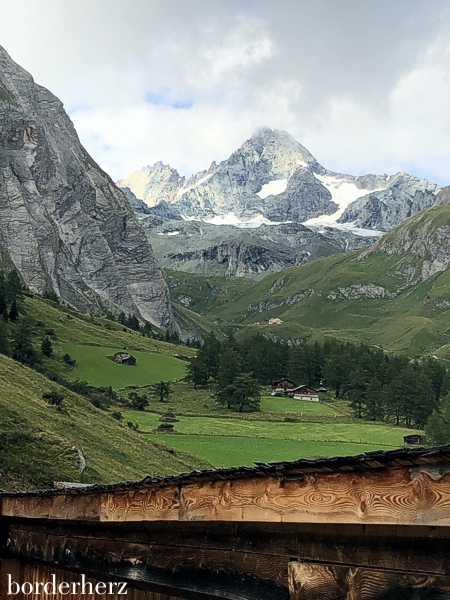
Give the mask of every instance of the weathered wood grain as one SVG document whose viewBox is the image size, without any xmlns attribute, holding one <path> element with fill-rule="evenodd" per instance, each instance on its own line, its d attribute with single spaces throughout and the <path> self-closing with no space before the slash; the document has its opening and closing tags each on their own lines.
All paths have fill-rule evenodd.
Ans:
<svg viewBox="0 0 450 600">
<path fill-rule="evenodd" d="M 94 576 L 101 574 L 120 576 L 132 581 L 176 588 L 181 590 L 203 592 L 213 596 L 238 600 L 242 598 L 255 599 L 265 597 L 281 600 L 287 600 L 287 559 L 283 557 L 179 546 L 149 544 L 145 545 L 117 540 L 114 544 L 110 541 L 85 537 L 63 537 L 15 528 L 11 530 L 9 550 L 22 556 L 87 572 Z"/>
<path fill-rule="evenodd" d="M 366 526 L 252 523 L 191 522 L 99 523 L 40 521 L 23 520 L 18 522 L 10 521 L 8 528 L 10 543 L 14 543 L 16 548 L 20 548 L 30 532 L 35 533 L 41 547 L 45 546 L 45 541 L 49 535 L 62 540 L 76 538 L 81 548 L 94 540 L 103 543 L 105 547 L 117 548 L 118 544 L 137 544 L 141 546 L 178 547 L 194 552 L 214 550 L 266 557 L 273 557 L 276 563 L 281 557 L 287 561 L 291 558 L 367 567 L 394 568 L 412 572 L 420 571 L 431 574 L 450 574 L 450 532 L 449 528 L 390 526 Z"/>
<path fill-rule="evenodd" d="M 289 565 L 289 580 L 290 600 L 450 600 L 450 577 L 408 573 L 392 570 L 379 570 L 293 561 Z"/>
<path fill-rule="evenodd" d="M 426 467 L 404 468 L 360 472 L 321 473 L 305 475 L 304 480 L 286 481 L 281 477 L 270 476 L 250 479 L 217 480 L 179 486 L 155 487 L 101 494 L 59 495 L 47 497 L 3 497 L 2 514 L 6 516 L 21 516 L 27 518 L 98 520 L 103 522 L 164 521 L 204 521 L 363 524 L 388 524 L 450 526 L 450 473 L 443 469 L 441 474 Z"/>
</svg>

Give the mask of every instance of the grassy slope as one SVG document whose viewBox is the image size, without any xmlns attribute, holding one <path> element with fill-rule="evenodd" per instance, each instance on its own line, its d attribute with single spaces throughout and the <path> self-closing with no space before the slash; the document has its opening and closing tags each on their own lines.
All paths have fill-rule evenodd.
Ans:
<svg viewBox="0 0 450 600">
<path fill-rule="evenodd" d="M 285 339 L 321 339 L 332 337 L 344 340 L 361 341 L 381 346 L 391 351 L 401 351 L 413 356 L 431 352 L 450 360 L 449 308 L 435 306 L 444 299 L 450 304 L 450 270 L 439 273 L 418 284 L 411 285 L 408 277 L 416 277 L 426 263 L 427 257 L 420 259 L 404 251 L 400 254 L 376 252 L 367 255 L 361 250 L 353 253 L 335 255 L 270 275 L 258 283 L 183 273 L 172 273 L 172 295 L 176 302 L 184 295 L 192 299 L 191 310 L 207 315 L 208 320 L 223 328 L 230 324 L 242 337 L 258 333 L 270 333 Z M 437 228 L 450 224 L 450 206 L 442 206 L 421 211 L 384 236 L 383 241 L 390 245 L 400 239 L 408 245 L 417 243 L 418 236 L 430 240 L 436 240 Z M 339 290 L 362 284 L 375 284 L 396 295 L 395 298 L 344 298 Z M 273 317 L 279 317 L 284 323 L 277 325 L 268 325 L 267 320 Z M 307 292 L 304 299 L 291 301 L 292 297 Z M 311 296 L 311 290 L 321 295 Z"/>
<path fill-rule="evenodd" d="M 90 483 L 142 478 L 148 474 L 160 474 L 187 471 L 200 466 L 202 462 L 190 456 L 179 454 L 174 455 L 150 443 L 137 433 L 115 420 L 106 413 L 95 408 L 85 399 L 58 386 L 39 374 L 0 354 L 0 428 L 2 432 L 0 439 L 0 487 L 7 488 L 51 487 L 54 480 L 81 481 L 77 466 L 78 454 L 76 449 L 81 449 L 88 465 L 82 481 Z M 42 399 L 42 393 L 52 390 L 59 390 L 65 395 L 63 412 L 57 412 Z"/>
<path fill-rule="evenodd" d="M 282 338 L 300 338 L 323 339 L 329 336 L 345 340 L 362 341 L 382 346 L 391 351 L 402 351 L 412 355 L 428 352 L 435 352 L 450 341 L 448 309 L 435 307 L 434 302 L 449 295 L 450 275 L 446 272 L 436 275 L 424 282 L 399 292 L 399 288 L 405 285 L 405 279 L 395 271 L 399 257 L 382 254 L 372 254 L 360 261 L 358 252 L 345 255 L 339 255 L 317 260 L 304 266 L 290 268 L 264 279 L 231 304 L 215 308 L 208 317 L 243 326 L 240 335 L 270 332 Z M 343 298 L 338 289 L 355 285 L 372 283 L 398 295 L 394 298 Z M 320 296 L 306 297 L 300 301 L 289 303 L 290 297 L 309 290 L 319 292 Z M 283 305 L 272 308 L 264 304 L 256 310 L 249 308 L 265 301 Z M 284 322 L 280 325 L 267 325 L 267 319 L 277 316 Z M 446 350 L 445 354 L 450 358 L 450 352 Z M 334 299 L 329 294 L 337 294 Z"/>
<path fill-rule="evenodd" d="M 129 329 L 125 332 L 120 324 L 104 319 L 80 314 L 67 308 L 50 301 L 37 298 L 27 298 L 25 304 L 26 311 L 36 319 L 45 323 L 45 328 L 54 329 L 58 346 L 58 342 L 82 345 L 103 346 L 109 348 L 114 348 L 148 352 L 154 352 L 170 356 L 193 356 L 196 352 L 189 348 L 176 346 L 165 342 L 144 337 Z"/>
<path fill-rule="evenodd" d="M 108 358 L 117 352 L 118 348 L 83 346 L 64 343 L 61 348 L 78 361 L 70 374 L 69 379 L 76 379 L 85 380 L 96 386 L 110 386 L 114 389 L 122 388 L 131 385 L 142 386 L 157 381 L 179 379 L 185 377 L 186 363 L 174 357 L 161 354 L 138 351 L 133 350 L 132 352 L 137 361 L 135 366 L 120 365 Z"/>
<path fill-rule="evenodd" d="M 81 480 L 77 469 L 77 448 L 81 449 L 87 461 L 87 470 L 82 480 L 88 482 L 110 482 L 125 479 L 136 479 L 152 473 L 172 473 L 199 468 L 205 462 L 183 454 L 172 454 L 162 447 L 158 448 L 138 434 L 112 418 L 108 413 L 95 408 L 85 399 L 64 389 L 66 412 L 58 413 L 42 399 L 42 392 L 61 388 L 38 373 L 0 355 L 0 488 L 50 486 L 54 480 Z M 37 321 L 37 340 L 42 339 L 48 331 L 53 330 L 52 341 L 55 354 L 54 359 L 45 359 L 45 366 L 69 379 L 78 377 L 94 384 L 104 384 L 119 387 L 135 382 L 130 377 L 131 372 L 138 375 L 139 383 L 148 383 L 157 379 L 178 378 L 184 374 L 185 362 L 177 358 L 193 356 L 194 350 L 143 337 L 113 322 L 80 314 L 50 301 L 37 298 L 25 298 L 25 311 Z M 135 353 L 142 368 L 116 365 L 105 357 L 122 348 Z M 68 351 L 79 361 L 73 370 L 61 361 L 62 354 Z"/>
<path fill-rule="evenodd" d="M 253 286 L 253 282 L 245 278 L 213 276 L 166 270 L 171 296 L 174 301 L 184 306 L 189 307 L 191 311 L 201 314 L 206 314 L 216 307 L 230 303 L 247 291 Z M 184 304 L 180 300 L 184 300 Z"/>
<path fill-rule="evenodd" d="M 54 303 L 36 298 L 27 298 L 25 308 L 37 321 L 45 324 L 40 329 L 40 336 L 44 337 L 46 331 L 53 330 L 52 342 L 57 360 L 49 361 L 48 368 L 60 373 L 69 380 L 78 379 L 85 380 L 94 385 L 111 386 L 116 389 L 130 385 L 144 385 L 159 380 L 177 379 L 184 376 L 186 364 L 185 360 L 196 353 L 192 349 L 144 337 L 128 328 L 125 332 L 120 324 L 103 319 L 82 315 Z M 131 352 L 137 359 L 137 365 L 133 367 L 117 364 L 106 358 L 121 350 Z M 68 353 L 77 360 L 76 366 L 70 369 L 65 366 L 61 359 L 63 353 Z"/>
</svg>

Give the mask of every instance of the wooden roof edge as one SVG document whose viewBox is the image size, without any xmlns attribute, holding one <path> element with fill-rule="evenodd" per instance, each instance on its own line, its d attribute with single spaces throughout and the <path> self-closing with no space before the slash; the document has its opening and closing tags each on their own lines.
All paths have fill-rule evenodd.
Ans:
<svg viewBox="0 0 450 600">
<path fill-rule="evenodd" d="M 235 467 L 199 470 L 174 475 L 148 476 L 138 481 L 125 481 L 109 484 L 95 484 L 43 490 L 9 492 L 0 490 L 0 497 L 36 497 L 66 495 L 82 495 L 119 492 L 150 487 L 166 487 L 170 485 L 185 485 L 203 482 L 221 480 L 232 480 L 249 478 L 288 475 L 294 473 L 299 474 L 320 473 L 329 474 L 355 471 L 360 472 L 389 468 L 403 468 L 440 462 L 450 462 L 450 443 L 449 445 L 426 448 L 401 448 L 387 451 L 379 450 L 353 456 L 309 459 L 300 459 L 296 461 L 283 461 L 271 463 L 265 463 L 255 462 L 255 467 Z"/>
</svg>

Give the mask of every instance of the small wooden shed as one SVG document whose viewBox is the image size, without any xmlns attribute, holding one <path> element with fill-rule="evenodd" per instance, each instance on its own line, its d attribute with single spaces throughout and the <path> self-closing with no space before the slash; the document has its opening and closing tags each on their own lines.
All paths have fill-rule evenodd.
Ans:
<svg viewBox="0 0 450 600">
<path fill-rule="evenodd" d="M 136 364 L 136 358 L 133 356 L 127 353 L 121 352 L 119 352 L 114 355 L 113 360 L 119 364 L 135 366 Z"/>
<path fill-rule="evenodd" d="M 419 434 L 411 434 L 403 437 L 404 443 L 404 445 L 421 445 L 425 443 L 425 437 Z"/>
</svg>

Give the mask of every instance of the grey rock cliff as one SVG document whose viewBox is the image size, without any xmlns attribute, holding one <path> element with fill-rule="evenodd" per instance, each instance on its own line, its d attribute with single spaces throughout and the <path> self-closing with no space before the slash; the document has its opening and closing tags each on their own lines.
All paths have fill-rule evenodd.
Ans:
<svg viewBox="0 0 450 600">
<path fill-rule="evenodd" d="M 0 241 L 32 291 L 42 293 L 47 290 L 54 290 L 60 298 L 78 310 L 102 313 L 106 309 L 116 312 L 123 309 L 164 328 L 176 327 L 165 279 L 146 237 L 123 193 L 92 159 L 81 144 L 71 121 L 59 100 L 51 92 L 34 82 L 32 76 L 15 63 L 0 46 Z"/>
</svg>

